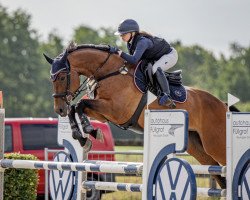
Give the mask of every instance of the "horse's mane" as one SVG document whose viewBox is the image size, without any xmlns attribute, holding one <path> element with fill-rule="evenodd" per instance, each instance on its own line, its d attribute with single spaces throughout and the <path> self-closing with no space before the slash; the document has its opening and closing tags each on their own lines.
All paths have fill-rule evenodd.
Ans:
<svg viewBox="0 0 250 200">
<path fill-rule="evenodd" d="M 97 45 L 93 44 L 84 44 L 78 45 L 74 42 L 70 42 L 70 43 L 67 47 L 66 49 L 68 53 L 71 53 L 77 50 L 82 49 L 90 48 L 99 50 L 108 52 L 110 50 L 110 46 L 106 44 L 101 44 Z"/>
</svg>

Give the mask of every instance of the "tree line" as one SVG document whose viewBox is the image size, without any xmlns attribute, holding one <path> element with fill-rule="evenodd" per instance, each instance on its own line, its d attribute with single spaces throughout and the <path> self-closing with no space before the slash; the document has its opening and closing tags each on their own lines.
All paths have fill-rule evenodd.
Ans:
<svg viewBox="0 0 250 200">
<path fill-rule="evenodd" d="M 4 105 L 7 117 L 23 117 L 27 116 L 40 117 L 56 116 L 53 110 L 52 87 L 49 76 L 50 68 L 43 56 L 44 51 L 50 56 L 55 57 L 65 49 L 64 39 L 54 32 L 50 33 L 45 41 L 41 39 L 38 31 L 33 28 L 31 24 L 32 16 L 19 8 L 13 12 L 8 12 L 6 8 L 0 5 L 0 44 L 1 48 L 0 55 L 0 89 L 4 94 Z M 188 46 L 183 45 L 180 41 L 172 41 L 171 43 L 177 50 L 179 54 L 179 59 L 177 65 L 171 70 L 182 69 L 183 73 L 183 81 L 184 85 L 200 88 L 208 91 L 222 100 L 226 101 L 227 94 L 228 92 L 240 98 L 244 105 L 248 105 L 247 102 L 250 101 L 250 67 L 250 46 L 244 47 L 236 43 L 230 44 L 231 55 L 228 59 L 222 54 L 217 58 L 213 53 L 198 45 Z M 117 46 L 125 51 L 125 45 L 113 34 L 115 30 L 109 27 L 103 27 L 95 29 L 86 25 L 80 25 L 73 30 L 73 35 L 71 40 L 79 44 L 108 44 L 113 46 Z M 243 108 L 250 110 L 250 105 Z"/>
</svg>

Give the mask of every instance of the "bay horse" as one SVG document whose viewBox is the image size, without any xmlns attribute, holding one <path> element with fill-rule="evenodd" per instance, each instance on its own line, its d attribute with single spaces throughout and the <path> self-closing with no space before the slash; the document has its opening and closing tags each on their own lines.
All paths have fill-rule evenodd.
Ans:
<svg viewBox="0 0 250 200">
<path fill-rule="evenodd" d="M 125 63 L 123 59 L 116 54 L 110 54 L 108 46 L 98 45 L 85 45 L 78 46 L 70 45 L 65 52 L 60 55 L 56 58 L 52 59 L 44 54 L 45 58 L 52 66 L 51 75 L 54 91 L 54 110 L 61 116 L 69 115 L 73 133 L 73 137 L 79 139 L 79 129 L 74 117 L 74 112 L 77 112 L 81 121 L 85 133 L 89 133 L 98 139 L 102 139 L 101 134 L 98 130 L 93 130 L 86 116 L 86 115 L 102 122 L 109 121 L 118 125 L 122 125 L 129 121 L 137 109 L 143 95 L 136 87 L 133 80 L 133 74 L 136 66 Z M 187 100 L 183 103 L 176 103 L 176 109 L 181 109 L 186 110 L 189 114 L 189 123 L 188 146 L 187 152 L 199 161 L 202 165 L 226 165 L 226 114 L 227 108 L 226 104 L 206 91 L 190 87 L 186 87 L 187 91 Z M 97 83 L 94 93 L 94 99 L 81 99 L 76 106 L 74 111 L 74 107 L 69 107 L 71 101 L 81 90 L 80 79 L 80 75 L 84 75 Z M 144 107 L 138 116 L 137 125 L 142 128 L 144 127 Z M 169 109 L 165 106 L 160 106 L 156 100 L 149 105 L 149 109 Z M 218 176 L 214 176 L 218 183 L 222 188 L 226 188 L 226 183 L 225 178 Z M 85 137 L 82 141 L 83 145 L 87 142 Z"/>
</svg>

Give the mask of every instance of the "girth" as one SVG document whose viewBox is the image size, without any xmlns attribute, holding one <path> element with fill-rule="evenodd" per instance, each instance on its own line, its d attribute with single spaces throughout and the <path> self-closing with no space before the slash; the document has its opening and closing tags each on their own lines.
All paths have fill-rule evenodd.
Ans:
<svg viewBox="0 0 250 200">
<path fill-rule="evenodd" d="M 143 131 L 143 128 L 138 125 L 138 120 L 147 102 L 147 93 L 144 93 L 142 97 L 138 105 L 138 106 L 135 111 L 131 118 L 125 123 L 124 124 L 116 125 L 117 126 L 122 129 L 125 130 L 129 129 L 141 132 Z"/>
</svg>

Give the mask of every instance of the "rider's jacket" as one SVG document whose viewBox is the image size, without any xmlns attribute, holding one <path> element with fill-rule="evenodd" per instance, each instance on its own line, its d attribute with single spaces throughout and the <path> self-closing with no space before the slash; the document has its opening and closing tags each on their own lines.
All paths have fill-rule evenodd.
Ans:
<svg viewBox="0 0 250 200">
<path fill-rule="evenodd" d="M 143 34 L 138 33 L 138 34 L 135 35 L 132 41 L 132 43 L 127 43 L 127 45 L 130 55 L 133 55 L 135 50 L 137 46 L 138 41 L 142 39 L 142 37 L 146 38 L 152 41 L 153 45 L 149 48 L 145 50 L 145 51 L 142 55 L 141 60 L 155 61 L 159 59 L 165 54 L 167 54 L 171 52 L 171 50 L 172 50 L 170 45 L 165 39 Z"/>
</svg>

